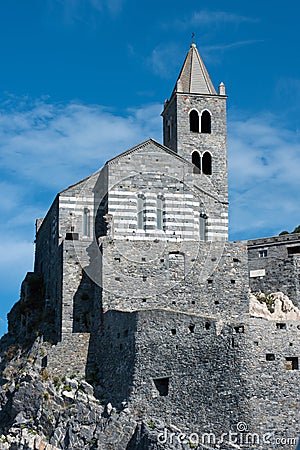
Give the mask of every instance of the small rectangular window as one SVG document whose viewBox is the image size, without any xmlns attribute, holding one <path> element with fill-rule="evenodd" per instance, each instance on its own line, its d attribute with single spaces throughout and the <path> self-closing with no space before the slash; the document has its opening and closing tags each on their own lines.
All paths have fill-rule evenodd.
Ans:
<svg viewBox="0 0 300 450">
<path fill-rule="evenodd" d="M 259 256 L 260 258 L 264 258 L 267 257 L 267 250 L 260 250 L 259 252 Z"/>
<path fill-rule="evenodd" d="M 287 327 L 286 323 L 276 323 L 276 328 L 282 330 L 286 330 L 287 328 Z"/>
<path fill-rule="evenodd" d="M 266 361 L 275 361 L 275 355 L 272 353 L 267 353 L 266 356 Z"/>
<path fill-rule="evenodd" d="M 169 377 L 163 377 L 165 378 L 161 378 L 153 379 L 154 384 L 160 396 L 167 396 L 169 392 Z"/>
<path fill-rule="evenodd" d="M 77 240 L 79 239 L 79 235 L 78 233 L 70 232 L 68 233 L 66 233 L 66 240 Z"/>
<path fill-rule="evenodd" d="M 286 370 L 298 370 L 299 368 L 298 357 L 286 357 Z"/>
<path fill-rule="evenodd" d="M 293 246 L 291 247 L 287 247 L 288 256 L 291 256 L 295 254 L 300 254 L 300 246 Z"/>
</svg>

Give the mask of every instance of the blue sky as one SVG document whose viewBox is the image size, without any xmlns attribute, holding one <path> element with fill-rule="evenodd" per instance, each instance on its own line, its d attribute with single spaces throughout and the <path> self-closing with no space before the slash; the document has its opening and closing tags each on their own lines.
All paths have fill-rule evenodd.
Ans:
<svg viewBox="0 0 300 450">
<path fill-rule="evenodd" d="M 161 140 L 161 113 L 163 101 L 170 95 L 194 33 L 197 45 L 215 85 L 225 82 L 229 96 L 228 104 L 230 215 L 230 239 L 243 239 L 273 235 L 284 229 L 291 230 L 300 223 L 299 203 L 300 181 L 300 127 L 299 122 L 300 92 L 299 27 L 300 3 L 295 0 L 290 0 L 285 7 L 278 1 L 211 0 L 207 3 L 200 0 L 156 0 L 140 2 L 133 0 L 3 0 L 0 6 L 0 182 L 2 194 L 0 198 L 1 228 L 1 274 L 0 335 L 6 330 L 6 313 L 19 297 L 20 282 L 32 268 L 35 218 L 44 216 L 57 191 L 99 169 L 107 159 L 149 137 Z"/>
</svg>

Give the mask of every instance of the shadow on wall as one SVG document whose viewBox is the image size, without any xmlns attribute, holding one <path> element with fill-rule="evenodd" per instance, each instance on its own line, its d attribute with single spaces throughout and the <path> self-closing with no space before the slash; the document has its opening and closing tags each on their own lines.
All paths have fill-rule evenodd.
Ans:
<svg viewBox="0 0 300 450">
<path fill-rule="evenodd" d="M 129 400 L 134 379 L 135 359 L 136 346 L 135 344 L 136 322 L 136 313 L 124 312 L 111 310 L 105 313 L 101 312 L 101 316 L 100 324 L 93 329 L 91 335 L 88 356 L 86 376 L 90 383 L 94 385 L 95 389 L 95 395 L 103 401 L 112 403 L 115 407 L 120 408 L 122 403 Z"/>
</svg>

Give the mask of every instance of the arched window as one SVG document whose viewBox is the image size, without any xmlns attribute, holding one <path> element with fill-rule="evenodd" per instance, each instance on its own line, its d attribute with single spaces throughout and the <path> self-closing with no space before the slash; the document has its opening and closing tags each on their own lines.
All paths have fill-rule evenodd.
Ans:
<svg viewBox="0 0 300 450">
<path fill-rule="evenodd" d="M 197 111 L 196 110 L 192 110 L 189 115 L 190 127 L 190 131 L 195 132 L 199 132 L 199 116 Z"/>
<path fill-rule="evenodd" d="M 200 154 L 196 151 L 195 150 L 192 154 L 192 164 L 194 164 L 193 173 L 198 174 L 200 173 L 201 169 L 201 161 Z"/>
<path fill-rule="evenodd" d="M 164 204 L 164 200 L 163 196 L 159 195 L 157 198 L 157 229 L 159 230 L 163 230 L 163 222 Z"/>
<path fill-rule="evenodd" d="M 137 229 L 143 229 L 144 227 L 144 209 L 145 197 L 143 194 L 139 194 L 137 201 Z"/>
<path fill-rule="evenodd" d="M 90 212 L 88 208 L 84 208 L 83 221 L 83 235 L 86 236 L 90 236 Z"/>
<path fill-rule="evenodd" d="M 209 152 L 205 152 L 202 157 L 202 168 L 203 174 L 210 175 L 212 174 L 212 158 L 210 153 Z"/>
<path fill-rule="evenodd" d="M 201 119 L 201 133 L 211 133 L 211 117 L 210 113 L 206 110 L 202 112 Z"/>
</svg>

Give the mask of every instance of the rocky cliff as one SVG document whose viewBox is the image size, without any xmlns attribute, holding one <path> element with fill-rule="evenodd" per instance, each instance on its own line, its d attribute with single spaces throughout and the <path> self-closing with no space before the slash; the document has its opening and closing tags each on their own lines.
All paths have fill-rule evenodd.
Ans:
<svg viewBox="0 0 300 450">
<path fill-rule="evenodd" d="M 83 378 L 76 376 L 67 377 L 51 376 L 41 364 L 46 347 L 51 344 L 44 342 L 42 337 L 38 337 L 29 345 L 27 340 L 25 346 L 8 333 L 0 341 L 1 370 L 0 403 L 0 449 L 23 450 L 53 450 L 60 449 L 81 450 L 88 449 L 121 450 L 148 449 L 159 450 L 167 447 L 165 443 L 159 444 L 159 436 L 162 432 L 162 428 L 159 422 L 151 418 L 146 422 L 141 420 L 124 404 L 120 411 L 113 408 L 110 403 L 104 404 L 94 396 L 94 387 Z M 176 443 L 170 448 L 187 449 L 191 448 L 189 443 L 183 444 Z M 172 425 L 166 432 L 172 433 Z"/>
</svg>

